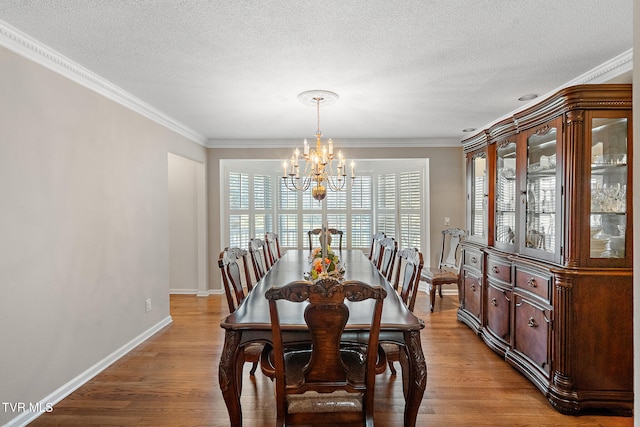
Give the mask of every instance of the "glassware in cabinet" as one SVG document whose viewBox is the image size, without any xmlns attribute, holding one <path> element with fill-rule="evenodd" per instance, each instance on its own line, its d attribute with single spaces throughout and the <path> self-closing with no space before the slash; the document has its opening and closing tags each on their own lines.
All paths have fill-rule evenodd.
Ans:
<svg viewBox="0 0 640 427">
<path fill-rule="evenodd" d="M 595 117 L 591 119 L 590 182 L 590 258 L 624 258 L 626 245 L 627 211 L 627 189 L 628 171 L 627 160 L 628 152 L 627 139 L 628 127 L 627 118 L 613 118 Z"/>
<path fill-rule="evenodd" d="M 527 134 L 526 139 L 524 184 L 521 191 L 523 199 L 524 211 L 523 215 L 524 233 L 520 245 L 522 252 L 544 259 L 552 261 L 559 259 L 558 222 L 559 218 L 558 199 L 559 190 L 558 167 L 558 160 L 559 142 L 561 125 L 559 121 L 554 121 Z"/>
</svg>

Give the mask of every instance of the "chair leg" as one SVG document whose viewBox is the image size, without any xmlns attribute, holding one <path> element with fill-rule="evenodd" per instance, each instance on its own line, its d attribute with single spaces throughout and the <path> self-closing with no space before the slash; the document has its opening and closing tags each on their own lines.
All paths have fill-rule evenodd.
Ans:
<svg viewBox="0 0 640 427">
<path fill-rule="evenodd" d="M 438 288 L 440 298 L 443 298 L 442 289 L 442 285 L 439 285 Z"/>
<path fill-rule="evenodd" d="M 390 367 L 391 375 L 395 376 L 397 372 L 394 366 L 394 362 L 390 360 L 388 362 L 389 369 Z"/>
<path fill-rule="evenodd" d="M 255 372 L 257 368 L 258 364 L 258 361 L 254 361 L 252 367 L 250 371 L 250 376 L 255 376 Z"/>
<path fill-rule="evenodd" d="M 434 285 L 432 284 L 430 284 L 429 292 L 430 302 L 430 310 L 432 313 L 434 309 L 435 299 L 435 294 L 436 290 Z"/>
</svg>

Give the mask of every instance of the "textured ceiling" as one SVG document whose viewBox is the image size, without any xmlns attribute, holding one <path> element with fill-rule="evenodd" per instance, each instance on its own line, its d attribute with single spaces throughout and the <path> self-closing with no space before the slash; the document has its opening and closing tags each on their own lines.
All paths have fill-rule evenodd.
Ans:
<svg viewBox="0 0 640 427">
<path fill-rule="evenodd" d="M 480 128 L 523 106 L 516 98 L 529 93 L 544 95 L 632 48 L 632 0 L 537 0 L 527 1 L 505 0 L 354 0 L 241 1 L 167 0 L 1 0 L 0 20 L 92 71 L 209 140 L 212 146 L 227 140 L 312 138 L 316 129 L 315 109 L 301 105 L 296 96 L 305 90 L 324 89 L 338 93 L 340 101 L 321 110 L 321 128 L 325 136 L 338 140 L 463 139 L 462 128 Z"/>
</svg>

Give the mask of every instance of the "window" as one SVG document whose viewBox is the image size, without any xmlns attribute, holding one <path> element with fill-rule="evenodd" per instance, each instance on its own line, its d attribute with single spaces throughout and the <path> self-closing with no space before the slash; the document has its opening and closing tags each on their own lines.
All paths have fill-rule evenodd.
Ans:
<svg viewBox="0 0 640 427">
<path fill-rule="evenodd" d="M 421 192 L 422 182 L 419 170 L 410 172 L 401 172 L 399 178 L 399 197 L 400 213 L 399 217 L 400 235 L 400 239 L 401 247 L 415 247 L 420 249 L 421 245 L 421 228 L 422 190 Z"/>
<path fill-rule="evenodd" d="M 396 208 L 396 199 L 397 195 L 396 182 L 396 174 L 385 174 L 378 177 L 377 206 L 377 212 L 376 231 L 384 232 L 388 236 L 396 236 L 396 217 L 397 213 Z"/>
<path fill-rule="evenodd" d="M 373 189 L 371 176 L 363 175 L 354 182 L 351 193 L 351 231 L 349 234 L 351 238 L 351 247 L 368 248 L 371 242 L 371 237 L 374 233 L 373 226 Z"/>
<path fill-rule="evenodd" d="M 376 231 L 382 231 L 388 236 L 394 236 L 398 241 L 399 247 L 412 247 L 421 248 L 422 234 L 422 199 L 422 182 L 421 171 L 404 172 L 383 174 L 378 177 Z"/>
<path fill-rule="evenodd" d="M 273 177 L 265 175 L 254 175 L 253 180 L 253 190 L 254 222 L 253 220 L 254 228 L 251 237 L 256 236 L 264 236 L 265 233 L 272 230 L 273 216 L 273 185 L 272 183 Z"/>
<path fill-rule="evenodd" d="M 229 234 L 228 246 L 247 247 L 249 239 L 254 236 L 262 236 L 273 229 L 273 203 L 272 176 L 231 171 L 227 173 L 228 218 L 229 222 L 227 230 Z"/>
<path fill-rule="evenodd" d="M 248 209 L 249 205 L 249 177 L 246 173 L 232 172 L 228 174 L 229 202 L 229 208 L 230 212 L 229 219 L 229 229 L 233 231 L 230 236 L 230 246 L 242 246 L 244 242 L 248 242 L 250 232 L 249 227 L 250 222 Z"/>
<path fill-rule="evenodd" d="M 267 168 L 270 162 L 264 161 L 254 163 L 228 161 L 230 165 L 226 170 L 227 192 L 226 207 L 222 207 L 222 216 L 229 219 L 223 225 L 223 245 L 246 247 L 250 237 L 262 237 L 267 230 L 278 233 L 281 248 L 306 248 L 308 244 L 307 231 L 322 226 L 325 216 L 329 227 L 341 229 L 345 232 L 343 246 L 347 248 L 369 249 L 373 233 L 380 231 L 396 238 L 400 247 L 422 247 L 425 234 L 424 178 L 426 173 L 426 162 L 390 161 L 380 162 L 370 160 L 371 166 L 362 168 L 370 171 L 359 174 L 348 191 L 335 192 L 327 191 L 326 206 L 311 197 L 311 189 L 301 192 L 288 190 L 276 171 L 278 167 L 260 172 L 261 168 Z"/>
</svg>

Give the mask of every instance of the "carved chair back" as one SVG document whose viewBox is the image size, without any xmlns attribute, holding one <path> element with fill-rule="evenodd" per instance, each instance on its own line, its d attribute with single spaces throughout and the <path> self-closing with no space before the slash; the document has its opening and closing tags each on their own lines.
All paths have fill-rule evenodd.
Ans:
<svg viewBox="0 0 640 427">
<path fill-rule="evenodd" d="M 282 256 L 279 243 L 279 238 L 277 234 L 273 232 L 267 232 L 265 235 L 265 241 L 267 252 L 268 262 L 270 266 L 273 266 L 276 261 Z"/>
<path fill-rule="evenodd" d="M 386 234 L 383 232 L 376 232 L 372 237 L 371 247 L 370 250 L 369 254 L 369 258 L 374 264 L 378 261 L 380 248 L 379 243 L 382 239 L 386 237 Z"/>
<path fill-rule="evenodd" d="M 384 277 L 385 276 L 390 281 L 396 256 L 398 249 L 398 243 L 394 238 L 388 237 L 379 241 L 380 250 L 379 255 L 379 260 L 377 264 L 378 268 Z"/>
<path fill-rule="evenodd" d="M 269 289 L 264 296 L 268 299 L 273 333 L 273 351 L 272 358 L 275 370 L 275 381 L 277 416 L 277 425 L 302 424 L 317 424 L 362 423 L 373 426 L 375 375 L 382 308 L 386 290 L 357 281 L 340 282 L 334 279 L 324 279 L 316 282 L 300 281 L 292 282 L 282 287 Z M 285 346 L 277 301 L 282 299 L 295 303 L 309 302 L 304 312 L 304 317 L 310 332 L 312 345 L 303 349 L 287 350 L 285 358 Z M 365 349 L 360 346 L 345 346 L 341 339 L 350 314 L 345 299 L 353 303 L 370 299 L 374 300 L 368 341 Z"/>
<path fill-rule="evenodd" d="M 395 279 L 393 286 L 400 294 L 401 299 L 410 310 L 413 311 L 424 262 L 422 253 L 416 248 L 405 248 L 397 252 L 397 267 L 395 271 Z"/>
<path fill-rule="evenodd" d="M 221 269 L 222 279 L 230 312 L 234 312 L 246 297 L 244 290 L 245 285 L 249 293 L 252 289 L 251 279 L 247 257 L 248 254 L 246 250 L 235 247 L 227 247 L 219 254 L 218 265 Z M 243 274 L 245 282 L 241 282 Z"/>
<path fill-rule="evenodd" d="M 342 250 L 343 235 L 343 231 L 335 228 L 328 228 L 327 230 L 329 234 L 329 244 L 331 244 L 333 240 L 333 237 L 338 236 L 338 250 Z M 308 236 L 309 248 L 310 252 L 313 248 L 314 242 L 314 236 L 320 236 L 322 232 L 322 228 L 315 228 L 307 232 Z M 317 246 L 321 246 L 320 245 L 319 239 Z"/>
<path fill-rule="evenodd" d="M 265 276 L 266 272 L 271 268 L 267 261 L 267 257 L 264 240 L 257 238 L 252 238 L 249 240 L 248 251 L 251 259 L 255 277 L 257 281 L 258 280 Z"/>
<path fill-rule="evenodd" d="M 459 228 L 450 228 L 442 231 L 442 240 L 439 263 L 439 268 L 449 268 L 459 272 L 461 263 L 460 250 L 460 244 L 466 235 L 465 231 Z"/>
</svg>

